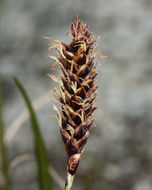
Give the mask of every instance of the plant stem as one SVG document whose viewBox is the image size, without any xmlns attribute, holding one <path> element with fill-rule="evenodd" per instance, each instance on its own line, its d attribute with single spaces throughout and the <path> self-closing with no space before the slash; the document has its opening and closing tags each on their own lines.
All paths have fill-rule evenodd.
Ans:
<svg viewBox="0 0 152 190">
<path fill-rule="evenodd" d="M 73 181 L 74 175 L 71 175 L 71 174 L 67 172 L 67 177 L 65 186 L 65 190 L 71 190 L 72 185 Z"/>
</svg>

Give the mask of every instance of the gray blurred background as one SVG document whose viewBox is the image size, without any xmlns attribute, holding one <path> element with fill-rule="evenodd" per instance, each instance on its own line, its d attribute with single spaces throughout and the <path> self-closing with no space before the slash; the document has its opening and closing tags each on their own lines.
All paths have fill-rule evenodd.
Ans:
<svg viewBox="0 0 152 190">
<path fill-rule="evenodd" d="M 93 178 L 91 189 L 104 190 L 152 190 L 152 80 L 152 0 L 146 0 L 82 0 L 5 0 L 1 3 L 0 30 L 1 34 L 0 43 L 0 61 L 1 73 L 3 81 L 4 111 L 5 124 L 7 129 L 11 126 L 13 122 L 25 109 L 24 103 L 12 80 L 14 75 L 20 79 L 27 91 L 33 101 L 47 92 L 51 89 L 56 85 L 45 75 L 49 72 L 49 67 L 52 62 L 48 57 L 48 41 L 42 38 L 46 35 L 60 40 L 66 42 L 65 34 L 70 31 L 71 18 L 76 18 L 76 15 L 80 15 L 81 20 L 88 22 L 91 30 L 96 36 L 101 35 L 100 48 L 103 54 L 108 56 L 108 59 L 102 60 L 98 69 L 100 71 L 96 81 L 99 85 L 98 98 L 98 104 L 104 104 L 104 107 L 99 109 L 95 115 L 96 120 L 95 125 L 91 130 L 91 134 L 74 182 L 73 190 L 80 189 L 87 175 L 91 175 Z M 42 108 L 37 111 L 38 117 L 47 146 L 50 163 L 61 176 L 64 180 L 66 167 L 66 157 L 63 144 L 60 138 L 57 120 L 48 116 L 55 113 L 52 108 L 53 103 L 50 99 Z M 29 161 L 20 164 L 11 171 L 12 181 L 14 190 L 33 190 L 37 189 L 36 176 L 36 168 L 33 161 Z M 32 136 L 28 120 L 27 119 L 9 142 L 9 159 L 12 160 L 17 157 L 24 154 L 33 153 Z M 60 189 L 55 182 L 55 189 Z M 95 166 L 101 171 L 96 172 Z"/>
</svg>

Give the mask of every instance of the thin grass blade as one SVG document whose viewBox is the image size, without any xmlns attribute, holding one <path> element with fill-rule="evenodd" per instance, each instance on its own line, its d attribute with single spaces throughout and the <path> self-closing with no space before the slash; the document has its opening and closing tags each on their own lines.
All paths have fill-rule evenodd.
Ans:
<svg viewBox="0 0 152 190">
<path fill-rule="evenodd" d="M 4 180 L 3 180 L 4 182 L 2 186 L 2 190 L 10 190 L 10 184 L 9 180 L 8 167 L 7 152 L 4 142 L 4 126 L 3 122 L 2 109 L 2 96 L 1 83 L 1 79 L 0 82 L 0 163 L 2 171 L 2 175 Z"/>
<path fill-rule="evenodd" d="M 45 145 L 41 134 L 39 125 L 38 121 L 36 117 L 36 115 L 31 104 L 31 102 L 25 90 L 22 85 L 16 77 L 14 77 L 14 82 L 15 80 L 16 85 L 18 88 L 23 97 L 30 114 L 32 131 L 33 131 L 33 136 L 35 143 L 35 153 L 38 169 L 38 174 L 39 190 L 52 190 L 52 184 L 50 176 L 48 171 L 49 171 L 47 155 Z"/>
</svg>

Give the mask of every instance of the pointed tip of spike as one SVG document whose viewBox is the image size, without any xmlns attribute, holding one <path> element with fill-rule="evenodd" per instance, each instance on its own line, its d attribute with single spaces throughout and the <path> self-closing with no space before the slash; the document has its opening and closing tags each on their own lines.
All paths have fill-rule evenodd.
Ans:
<svg viewBox="0 0 152 190">
<path fill-rule="evenodd" d="M 71 32 L 74 38 L 76 35 L 76 27 L 73 19 L 72 18 L 71 31 Z"/>
<path fill-rule="evenodd" d="M 80 17 L 81 16 L 77 15 L 77 21 L 81 22 L 80 21 Z"/>
<path fill-rule="evenodd" d="M 74 24 L 74 20 L 73 17 L 71 21 L 72 23 L 73 24 Z"/>
<path fill-rule="evenodd" d="M 77 15 L 76 28 L 77 32 L 80 28 L 81 23 L 79 15 Z"/>
</svg>

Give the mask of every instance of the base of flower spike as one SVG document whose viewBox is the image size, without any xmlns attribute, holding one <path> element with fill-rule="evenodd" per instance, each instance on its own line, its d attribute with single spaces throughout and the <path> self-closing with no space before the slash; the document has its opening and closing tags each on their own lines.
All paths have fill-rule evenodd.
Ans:
<svg viewBox="0 0 152 190">
<path fill-rule="evenodd" d="M 65 185 L 65 190 L 71 190 L 72 184 L 73 183 L 74 175 L 71 175 L 71 174 L 67 172 L 66 184 Z"/>
</svg>

